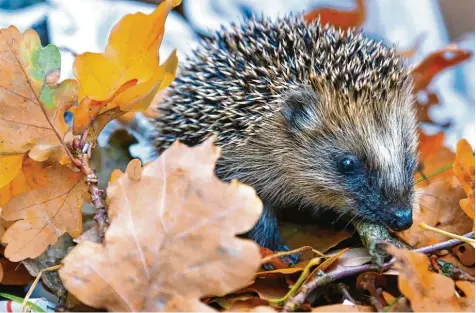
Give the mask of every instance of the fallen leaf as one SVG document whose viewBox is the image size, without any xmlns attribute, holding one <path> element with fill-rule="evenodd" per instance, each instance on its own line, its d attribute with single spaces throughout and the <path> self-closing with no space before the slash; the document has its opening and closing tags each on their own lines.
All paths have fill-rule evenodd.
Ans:
<svg viewBox="0 0 476 313">
<path fill-rule="evenodd" d="M 453 264 L 465 272 L 474 277 L 475 275 L 475 271 L 474 262 L 472 265 L 468 266 L 464 265 L 460 260 L 457 254 L 452 249 L 450 253 L 445 254 L 447 255 L 439 256 L 438 259 Z M 472 252 L 469 251 L 473 251 L 473 259 L 474 257 L 474 249 L 471 245 L 467 245 L 471 248 L 467 249 L 469 250 L 468 254 Z M 466 262 L 470 263 L 470 260 L 465 259 L 465 263 Z"/>
<path fill-rule="evenodd" d="M 344 240 L 349 238 L 352 234 L 347 230 L 338 230 L 330 228 L 326 228 L 320 225 L 318 227 L 315 225 L 301 225 L 287 222 L 283 222 L 279 224 L 280 233 L 283 239 L 291 250 L 306 246 L 310 246 L 314 249 L 322 253 L 326 252 Z"/>
<path fill-rule="evenodd" d="M 420 129 L 419 134 L 420 144 L 419 142 L 420 162 L 419 169 L 415 175 L 416 187 L 424 187 L 429 185 L 433 181 L 451 178 L 454 177 L 454 173 L 450 170 L 455 159 L 455 154 L 448 148 L 444 144 L 444 133 L 441 132 L 434 135 L 426 135 Z"/>
<path fill-rule="evenodd" d="M 14 263 L 3 257 L 0 257 L 0 267 L 2 270 L 2 277 L 0 280 L 1 285 L 22 286 L 27 284 L 34 279 L 28 272 L 24 266 L 20 263 Z"/>
<path fill-rule="evenodd" d="M 368 249 L 364 248 L 351 248 L 346 251 L 339 257 L 335 265 L 331 271 L 339 271 L 346 267 L 358 266 L 370 262 L 371 258 L 370 254 L 368 253 Z M 328 255 L 331 256 L 336 255 L 333 253 Z"/>
<path fill-rule="evenodd" d="M 21 169 L 11 182 L 2 188 L 0 188 L 0 207 L 4 207 L 12 198 L 22 193 L 33 190 L 37 189 L 47 184 L 47 178 L 45 170 L 40 162 L 36 162 L 26 156 L 22 161 L 21 165 Z"/>
<path fill-rule="evenodd" d="M 262 204 L 252 188 L 234 181 L 228 184 L 220 181 L 215 175 L 215 163 L 220 154 L 220 148 L 213 146 L 212 139 L 191 149 L 177 141 L 155 161 L 139 171 L 133 160 L 124 174 L 115 180 L 108 188 L 110 226 L 107 231 L 104 245 L 82 241 L 64 258 L 64 267 L 58 272 L 67 289 L 81 301 L 90 306 L 115 311 L 211 311 L 209 307 L 199 301 L 203 296 L 224 295 L 245 286 L 252 280 L 261 260 L 258 246 L 252 241 L 234 237 L 251 229 L 258 220 L 262 210 Z"/>
<path fill-rule="evenodd" d="M 464 195 L 463 191 L 459 188 L 457 188 L 450 182 L 446 180 L 435 180 L 429 186 L 416 189 L 416 199 L 413 209 L 413 224 L 408 230 L 398 233 L 398 237 L 413 247 L 416 248 L 427 246 L 448 240 L 447 236 L 428 231 L 418 226 L 422 222 L 436 228 L 460 235 L 463 235 L 471 231 L 473 227 L 473 223 L 459 207 L 459 201 Z"/>
<path fill-rule="evenodd" d="M 347 11 L 330 8 L 318 8 L 304 15 L 304 20 L 308 23 L 319 19 L 320 24 L 324 26 L 328 24 L 344 30 L 351 28 L 357 28 L 361 26 L 365 22 L 366 16 L 366 9 L 365 0 L 356 0 L 356 9 Z"/>
<path fill-rule="evenodd" d="M 11 199 L 2 210 L 2 218 L 8 221 L 15 221 L 6 231 L 2 238 L 2 242 L 7 244 L 4 256 L 15 262 L 39 256 L 50 245 L 55 244 L 61 235 L 67 232 L 74 238 L 82 234 L 82 216 L 81 211 L 83 202 L 87 197 L 88 188 L 81 172 L 75 172 L 67 167 L 57 165 L 46 169 L 37 175 L 37 179 L 45 180 L 46 184 L 37 189 L 21 193 Z"/>
<path fill-rule="evenodd" d="M 411 73 L 414 81 L 414 91 L 426 89 L 435 76 L 444 69 L 454 66 L 470 58 L 472 54 L 471 52 L 457 48 L 453 43 L 445 48 L 432 53 L 413 68 Z"/>
<path fill-rule="evenodd" d="M 64 120 L 64 112 L 75 102 L 78 86 L 76 81 L 69 79 L 58 84 L 61 61 L 60 51 L 52 44 L 42 48 L 39 36 L 34 30 L 28 30 L 22 35 L 13 25 L 8 28 L 0 30 L 0 53 L 2 57 L 0 63 L 0 117 L 1 121 L 0 126 L 0 157 L 16 154 L 23 154 L 40 144 L 43 150 L 50 149 L 56 154 L 59 148 L 65 155 L 64 136 L 69 128 Z M 45 157 L 48 158 L 48 153 L 41 155 L 43 161 Z M 35 154 L 29 157 L 35 158 Z"/>
<path fill-rule="evenodd" d="M 455 175 L 460 182 L 468 198 L 460 200 L 460 205 L 464 212 L 474 221 L 475 217 L 475 195 L 474 191 L 475 187 L 475 158 L 473 154 L 473 150 L 467 140 L 463 139 L 458 142 L 456 149 L 456 158 L 454 163 L 453 168 Z"/>
<path fill-rule="evenodd" d="M 469 244 L 468 243 L 464 243 L 459 245 L 452 248 L 451 251 L 464 266 L 469 267 L 474 267 L 475 263 L 475 248 Z"/>
<path fill-rule="evenodd" d="M 285 263 L 282 259 L 278 257 L 279 258 L 274 258 L 269 261 L 268 264 L 272 265 L 275 269 L 280 269 L 287 268 L 289 267 L 287 263 Z M 275 252 L 271 250 L 260 246 L 260 253 L 262 258 L 274 255 L 276 253 Z"/>
<path fill-rule="evenodd" d="M 85 53 L 77 56 L 74 62 L 74 73 L 80 83 L 78 106 L 74 110 L 74 133 L 81 133 L 98 115 L 119 107 L 122 114 L 131 111 L 141 111 L 146 109 L 159 90 L 164 89 L 174 80 L 178 61 L 175 50 L 163 64 L 159 65 L 158 51 L 164 34 L 164 26 L 167 15 L 172 8 L 180 4 L 181 0 L 165 0 L 150 14 L 138 13 L 127 15 L 116 24 L 112 30 L 104 53 Z"/>
<path fill-rule="evenodd" d="M 10 155 L 0 156 L 0 189 L 6 185 L 11 182 L 20 170 L 23 158 L 23 154 L 14 154 Z"/>
<path fill-rule="evenodd" d="M 398 249 L 392 246 L 388 248 L 388 252 L 397 258 L 395 266 L 399 270 L 398 283 L 399 289 L 405 297 L 409 299 L 412 308 L 414 312 L 431 311 L 459 311 L 474 312 L 474 303 L 471 298 L 474 300 L 474 286 L 469 283 L 463 285 L 463 287 L 472 294 L 465 297 L 456 298 L 455 293 L 455 284 L 453 280 L 445 276 L 433 272 L 429 270 L 429 262 L 428 258 L 425 254 L 417 253 L 404 249 Z"/>
</svg>

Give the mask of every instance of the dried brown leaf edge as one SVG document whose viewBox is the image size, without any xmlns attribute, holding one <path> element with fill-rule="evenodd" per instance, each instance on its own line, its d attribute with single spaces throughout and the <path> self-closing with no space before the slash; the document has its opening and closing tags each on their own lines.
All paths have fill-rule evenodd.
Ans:
<svg viewBox="0 0 476 313">
<path fill-rule="evenodd" d="M 261 215 L 262 205 L 253 188 L 235 181 L 228 183 L 220 181 L 215 175 L 215 164 L 220 155 L 221 149 L 214 146 L 212 138 L 202 144 L 192 148 L 176 142 L 155 161 L 143 168 L 138 160 L 131 161 L 125 173 L 109 185 L 107 192 L 110 203 L 108 210 L 111 222 L 103 245 L 86 241 L 77 245 L 63 261 L 64 266 L 59 272 L 65 287 L 82 302 L 95 308 L 106 308 L 110 311 L 209 311 L 213 309 L 199 301 L 201 297 L 213 295 L 224 295 L 245 286 L 253 277 L 260 264 L 259 248 L 254 242 L 236 237 L 252 228 Z"/>
</svg>

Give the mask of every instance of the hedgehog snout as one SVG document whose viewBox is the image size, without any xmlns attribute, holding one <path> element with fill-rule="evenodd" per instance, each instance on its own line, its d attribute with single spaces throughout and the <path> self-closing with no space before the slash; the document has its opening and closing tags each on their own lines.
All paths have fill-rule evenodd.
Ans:
<svg viewBox="0 0 476 313">
<path fill-rule="evenodd" d="M 408 229 L 412 226 L 413 222 L 412 213 L 412 208 L 410 207 L 411 208 L 406 208 L 398 209 L 392 212 L 393 217 L 390 221 L 388 226 L 394 231 L 402 231 Z"/>
</svg>

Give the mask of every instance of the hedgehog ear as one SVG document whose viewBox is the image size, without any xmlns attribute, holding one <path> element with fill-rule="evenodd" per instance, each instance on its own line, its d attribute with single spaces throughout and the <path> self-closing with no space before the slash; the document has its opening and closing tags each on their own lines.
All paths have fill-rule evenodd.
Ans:
<svg viewBox="0 0 476 313">
<path fill-rule="evenodd" d="M 318 96 L 314 90 L 310 88 L 304 87 L 290 91 L 286 96 L 284 100 L 284 105 L 283 114 L 287 122 L 290 129 L 296 131 L 301 131 L 310 128 L 316 128 L 319 124 L 319 117 L 316 110 L 319 102 Z"/>
</svg>

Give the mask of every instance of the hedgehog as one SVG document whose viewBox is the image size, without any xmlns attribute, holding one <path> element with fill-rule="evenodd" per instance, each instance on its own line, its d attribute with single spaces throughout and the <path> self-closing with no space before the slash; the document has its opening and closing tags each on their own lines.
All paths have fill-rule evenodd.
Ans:
<svg viewBox="0 0 476 313">
<path fill-rule="evenodd" d="M 328 25 L 322 27 L 318 20 L 307 24 L 302 15 L 291 14 L 274 20 L 263 17 L 253 17 L 227 28 L 223 27 L 206 40 L 181 64 L 177 77 L 168 90 L 168 95 L 158 107 L 159 114 L 154 121 L 156 132 L 154 137 L 159 155 L 176 140 L 191 146 L 201 143 L 213 134 L 217 145 L 223 148 L 216 169 L 217 176 L 226 181 L 234 179 L 253 186 L 264 205 L 263 215 L 247 236 L 262 246 L 275 251 L 288 250 L 279 233 L 277 216 L 284 212 L 298 215 L 302 212 L 333 212 L 336 219 L 344 219 L 350 222 L 368 222 L 383 225 L 393 231 L 402 231 L 412 226 L 412 206 L 414 194 L 414 175 L 417 164 L 417 124 L 412 95 L 412 81 L 406 61 L 397 53 L 395 48 L 365 37 L 362 32 L 350 29 L 345 32 Z M 295 256 L 287 262 L 297 262 Z"/>
</svg>

